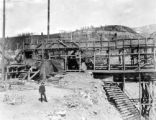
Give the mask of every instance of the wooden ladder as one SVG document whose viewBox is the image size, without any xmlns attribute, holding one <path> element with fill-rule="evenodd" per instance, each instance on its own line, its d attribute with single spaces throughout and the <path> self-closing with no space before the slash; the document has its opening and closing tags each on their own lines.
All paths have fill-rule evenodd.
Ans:
<svg viewBox="0 0 156 120">
<path fill-rule="evenodd" d="M 120 89 L 116 83 L 105 83 L 104 86 L 103 86 L 109 101 L 114 104 L 117 109 L 120 113 L 123 119 L 124 120 L 141 120 L 140 112 L 139 111 L 136 107 L 131 101 L 127 95 Z"/>
</svg>

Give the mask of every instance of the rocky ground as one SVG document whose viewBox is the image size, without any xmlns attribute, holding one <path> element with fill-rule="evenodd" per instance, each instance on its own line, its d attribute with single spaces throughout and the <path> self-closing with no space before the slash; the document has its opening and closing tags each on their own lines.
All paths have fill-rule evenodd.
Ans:
<svg viewBox="0 0 156 120">
<path fill-rule="evenodd" d="M 24 81 L 17 85 L 8 86 L 6 85 L 8 89 L 4 91 L 1 89 L 0 96 L 0 119 L 3 120 L 122 120 L 120 115 L 118 111 L 108 102 L 104 91 L 102 87 L 103 82 L 97 79 L 93 79 L 91 75 L 87 73 L 69 73 L 65 75 L 57 75 L 49 79 L 46 83 L 46 93 L 48 102 L 40 102 L 39 100 L 40 96 L 38 90 L 39 84 L 32 81 L 26 82 Z M 2 84 L 1 88 L 3 88 Z"/>
</svg>

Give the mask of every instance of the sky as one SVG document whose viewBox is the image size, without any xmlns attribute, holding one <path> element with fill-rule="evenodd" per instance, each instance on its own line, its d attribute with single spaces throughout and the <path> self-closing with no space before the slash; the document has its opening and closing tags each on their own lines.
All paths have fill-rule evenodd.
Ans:
<svg viewBox="0 0 156 120">
<path fill-rule="evenodd" d="M 50 0 L 51 4 L 50 5 L 51 10 L 50 11 L 50 33 L 55 33 L 65 31 L 71 31 L 85 27 L 89 26 L 114 25 L 123 25 L 131 27 L 135 27 L 147 25 L 152 24 L 156 24 L 156 0 Z M 19 34 L 26 33 L 41 34 L 42 31 L 45 35 L 47 32 L 47 0 L 6 0 L 6 36 L 15 36 Z M 0 36 L 2 36 L 2 6 L 3 0 L 0 0 Z"/>
</svg>

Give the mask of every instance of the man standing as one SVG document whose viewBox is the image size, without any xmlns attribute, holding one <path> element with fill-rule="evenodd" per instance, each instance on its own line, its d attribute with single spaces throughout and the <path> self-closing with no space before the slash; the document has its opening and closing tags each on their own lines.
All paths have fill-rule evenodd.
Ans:
<svg viewBox="0 0 156 120">
<path fill-rule="evenodd" d="M 39 92 L 41 95 L 41 103 L 43 100 L 43 95 L 44 97 L 44 101 L 47 102 L 47 100 L 45 92 L 45 90 L 46 92 L 44 83 L 43 81 L 39 87 Z"/>
</svg>

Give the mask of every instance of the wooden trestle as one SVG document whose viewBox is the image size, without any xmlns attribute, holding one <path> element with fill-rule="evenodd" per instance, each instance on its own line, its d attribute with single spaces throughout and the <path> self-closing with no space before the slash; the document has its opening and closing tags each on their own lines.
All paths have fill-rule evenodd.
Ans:
<svg viewBox="0 0 156 120">
<path fill-rule="evenodd" d="M 122 87 L 121 88 L 124 92 L 124 86 L 126 82 L 139 82 L 139 98 L 140 108 L 139 106 L 140 113 L 145 119 L 150 120 L 155 120 L 156 116 L 156 108 L 155 103 L 156 97 L 155 99 L 156 77 L 156 60 L 155 53 L 156 49 L 155 40 L 153 39 L 138 39 L 138 42 L 136 42 L 132 46 L 132 42 L 136 39 L 133 39 L 128 42 L 131 44 L 127 44 L 125 40 L 118 40 L 122 43 L 122 47 L 117 46 L 116 45 L 114 49 L 111 45 L 110 47 L 110 42 L 108 42 L 108 47 L 106 50 L 102 50 L 97 54 L 94 55 L 94 70 L 92 71 L 95 75 L 100 73 L 104 75 L 107 74 L 113 75 L 114 79 L 114 82 L 120 83 Z"/>
<path fill-rule="evenodd" d="M 44 50 L 47 55 L 49 56 L 48 59 L 54 59 L 61 58 L 64 62 L 63 61 L 65 71 L 81 71 L 81 65 L 82 59 L 85 59 L 85 63 L 89 61 L 93 66 L 91 67 L 87 67 L 88 69 L 89 70 L 95 74 L 97 74 L 101 73 L 105 75 L 105 74 L 109 74 L 113 75 L 114 79 L 114 82 L 121 82 L 123 87 L 124 92 L 124 88 L 125 82 L 138 82 L 139 84 L 139 99 L 140 105 L 139 109 L 142 116 L 148 119 L 155 120 L 152 118 L 156 118 L 155 109 L 155 95 L 154 90 L 156 87 L 156 76 L 155 78 L 156 70 L 156 48 L 155 39 L 149 38 L 136 38 L 118 39 L 106 40 L 103 38 L 97 39 L 92 40 L 89 36 L 88 39 L 83 41 L 78 40 L 74 39 L 69 42 L 69 40 L 67 41 L 60 40 L 56 42 L 46 43 Z M 74 56 L 74 58 L 78 63 L 79 66 L 78 69 L 69 69 L 68 65 L 69 65 L 68 57 L 69 58 L 71 57 Z M 31 49 L 31 47 L 23 50 L 26 52 L 27 50 L 29 51 L 33 51 L 34 54 L 37 50 L 39 54 L 40 53 L 42 52 L 42 47 L 39 47 Z M 78 55 L 72 55 L 68 53 L 73 50 L 78 51 Z"/>
</svg>

